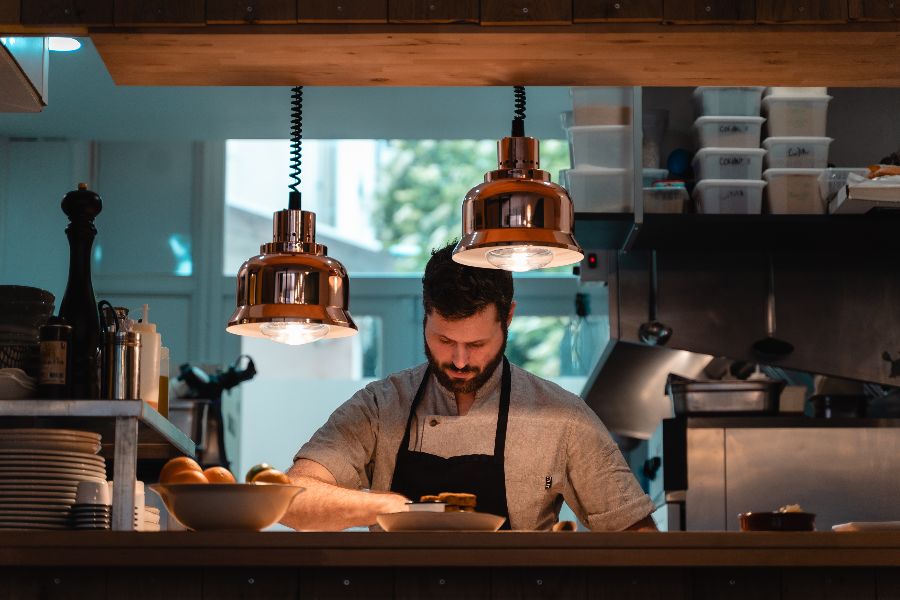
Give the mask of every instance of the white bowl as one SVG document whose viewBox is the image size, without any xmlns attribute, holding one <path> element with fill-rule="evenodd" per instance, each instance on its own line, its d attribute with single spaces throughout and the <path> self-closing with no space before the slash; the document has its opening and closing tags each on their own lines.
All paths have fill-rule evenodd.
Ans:
<svg viewBox="0 0 900 600">
<path fill-rule="evenodd" d="M 221 530 L 244 531 L 261 531 L 276 523 L 284 515 L 295 496 L 306 489 L 301 487 L 281 484 L 199 483 L 183 483 L 148 486 L 161 497 L 171 516 L 187 528 L 197 531 Z"/>
</svg>

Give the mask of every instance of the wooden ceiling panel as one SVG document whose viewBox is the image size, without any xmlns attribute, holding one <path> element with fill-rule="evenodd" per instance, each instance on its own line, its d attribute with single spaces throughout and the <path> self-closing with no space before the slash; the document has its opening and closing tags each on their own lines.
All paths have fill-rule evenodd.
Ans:
<svg viewBox="0 0 900 600">
<path fill-rule="evenodd" d="M 186 85 L 287 86 L 505 86 L 509 85 L 684 86 L 710 85 L 900 87 L 900 27 L 894 24 L 859 24 L 841 27 L 753 26 L 669 27 L 619 25 L 617 32 L 590 31 L 600 26 L 572 26 L 548 32 L 525 28 L 486 31 L 476 26 L 459 26 L 466 31 L 452 32 L 445 25 L 417 30 L 412 26 L 383 27 L 381 32 L 347 26 L 331 28 L 329 34 L 310 26 L 297 33 L 198 33 L 93 31 L 90 36 L 117 85 L 182 86 Z"/>
</svg>

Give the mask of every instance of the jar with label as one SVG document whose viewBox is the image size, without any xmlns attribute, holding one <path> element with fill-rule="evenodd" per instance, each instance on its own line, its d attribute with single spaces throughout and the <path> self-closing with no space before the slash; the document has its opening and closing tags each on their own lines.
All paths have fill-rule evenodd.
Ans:
<svg viewBox="0 0 900 600">
<path fill-rule="evenodd" d="M 48 399 L 63 399 L 71 397 L 71 371 L 70 348 L 72 337 L 72 328 L 62 317 L 50 317 L 46 325 L 40 327 L 40 365 L 37 391 L 38 397 Z"/>
</svg>

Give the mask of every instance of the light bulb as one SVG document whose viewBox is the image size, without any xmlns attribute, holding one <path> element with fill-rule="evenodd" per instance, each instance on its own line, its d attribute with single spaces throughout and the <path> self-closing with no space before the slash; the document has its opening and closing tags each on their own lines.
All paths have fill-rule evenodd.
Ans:
<svg viewBox="0 0 900 600">
<path fill-rule="evenodd" d="M 273 322 L 260 325 L 260 330 L 265 336 L 274 341 L 285 344 L 292 345 L 299 345 L 314 342 L 324 337 L 329 331 L 329 326 L 324 324 L 285 322 Z"/>
<path fill-rule="evenodd" d="M 68 52 L 77 50 L 81 48 L 81 43 L 77 40 L 72 38 L 52 37 L 49 40 L 49 50 L 60 52 Z"/>
<path fill-rule="evenodd" d="M 493 250 L 487 253 L 486 258 L 491 265 L 501 269 L 517 272 L 523 272 L 538 269 L 546 266 L 554 259 L 554 250 L 545 247 L 523 246 L 517 246 Z"/>
</svg>

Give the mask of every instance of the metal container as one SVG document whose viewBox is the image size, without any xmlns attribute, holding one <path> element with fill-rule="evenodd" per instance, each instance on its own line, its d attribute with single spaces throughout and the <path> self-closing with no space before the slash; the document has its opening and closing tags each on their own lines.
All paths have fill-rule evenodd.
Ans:
<svg viewBox="0 0 900 600">
<path fill-rule="evenodd" d="M 140 361 L 141 344 L 139 332 L 117 331 L 103 333 L 101 395 L 101 399 L 140 399 Z"/>
<path fill-rule="evenodd" d="M 701 382 L 686 380 L 682 378 L 670 376 L 667 389 L 671 399 L 675 416 L 746 413 L 751 414 L 774 414 L 778 412 L 780 394 L 787 383 L 781 380 L 769 381 L 709 381 Z"/>
</svg>

